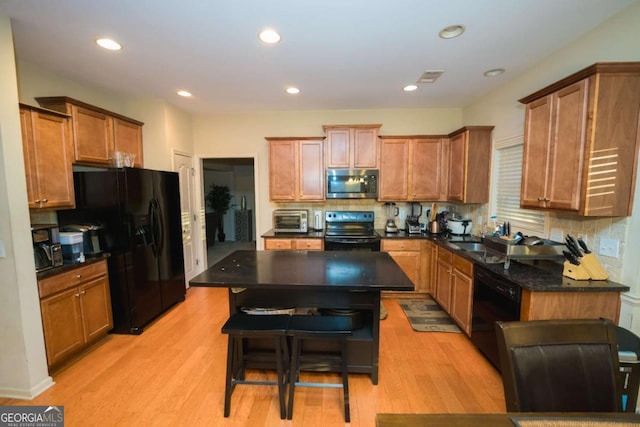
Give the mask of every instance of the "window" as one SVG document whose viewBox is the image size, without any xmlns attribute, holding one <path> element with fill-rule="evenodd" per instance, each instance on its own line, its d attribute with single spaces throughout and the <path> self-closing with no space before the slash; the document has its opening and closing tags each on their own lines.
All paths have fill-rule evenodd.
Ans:
<svg viewBox="0 0 640 427">
<path fill-rule="evenodd" d="M 520 197 L 523 153 L 523 137 L 519 136 L 495 142 L 495 167 L 494 175 L 493 208 L 499 224 L 509 220 L 513 234 L 520 231 L 525 235 L 545 236 L 545 217 L 544 212 L 520 208 Z"/>
</svg>

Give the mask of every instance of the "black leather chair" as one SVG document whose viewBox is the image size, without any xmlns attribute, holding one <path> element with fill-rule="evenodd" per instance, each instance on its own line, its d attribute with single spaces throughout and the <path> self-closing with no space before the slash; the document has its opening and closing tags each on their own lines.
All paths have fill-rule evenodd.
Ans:
<svg viewBox="0 0 640 427">
<path fill-rule="evenodd" d="M 341 387 L 343 391 L 344 412 L 345 422 L 350 422 L 348 380 L 347 339 L 352 333 L 352 323 L 350 318 L 345 316 L 330 316 L 292 315 L 289 324 L 288 333 L 292 338 L 292 344 L 289 386 L 288 419 L 292 419 L 293 411 L 294 392 L 296 386 L 323 387 Z M 329 371 L 335 370 L 335 363 L 341 372 L 342 384 L 310 382 L 299 382 L 299 372 L 306 362 L 312 370 L 316 371 L 320 370 Z M 313 352 L 306 354 L 302 351 L 302 343 L 306 340 L 323 340 L 338 341 L 340 350 L 338 358 L 328 353 L 318 354 Z"/>
<path fill-rule="evenodd" d="M 496 322 L 497 339 L 507 412 L 622 412 L 622 390 L 616 336 L 616 327 L 611 321 L 604 319 L 585 319 L 581 320 L 548 320 L 517 322 Z"/>
<path fill-rule="evenodd" d="M 280 409 L 280 418 L 285 420 L 286 414 L 285 400 L 286 394 L 286 384 L 288 380 L 289 355 L 287 343 L 287 332 L 290 316 L 286 314 L 278 315 L 250 315 L 243 313 L 237 313 L 230 316 L 222 328 L 222 332 L 228 335 L 228 345 L 225 387 L 224 416 L 229 417 L 231 396 L 236 385 L 240 384 L 251 385 L 277 385 Z M 252 355 L 244 350 L 244 338 L 264 338 L 272 341 L 275 358 L 273 356 L 264 358 L 267 364 L 271 364 L 271 368 L 277 370 L 277 381 L 265 381 L 249 380 L 245 378 L 245 370 Z M 273 360 L 275 360 L 275 366 L 273 366 Z"/>
</svg>

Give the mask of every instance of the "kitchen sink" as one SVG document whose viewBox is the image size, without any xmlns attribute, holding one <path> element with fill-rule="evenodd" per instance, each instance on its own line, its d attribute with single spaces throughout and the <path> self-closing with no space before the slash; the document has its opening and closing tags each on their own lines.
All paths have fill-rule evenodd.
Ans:
<svg viewBox="0 0 640 427">
<path fill-rule="evenodd" d="M 484 252 L 485 250 L 485 246 L 483 243 L 467 242 L 456 242 L 455 245 L 456 246 L 460 249 L 465 251 L 474 252 Z"/>
</svg>

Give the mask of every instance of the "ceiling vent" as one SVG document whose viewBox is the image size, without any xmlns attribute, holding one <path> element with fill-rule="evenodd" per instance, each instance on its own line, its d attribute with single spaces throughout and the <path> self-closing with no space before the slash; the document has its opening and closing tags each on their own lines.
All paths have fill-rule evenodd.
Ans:
<svg viewBox="0 0 640 427">
<path fill-rule="evenodd" d="M 426 70 L 421 76 L 417 82 L 418 84 L 427 83 L 434 83 L 444 72 L 444 70 Z"/>
</svg>

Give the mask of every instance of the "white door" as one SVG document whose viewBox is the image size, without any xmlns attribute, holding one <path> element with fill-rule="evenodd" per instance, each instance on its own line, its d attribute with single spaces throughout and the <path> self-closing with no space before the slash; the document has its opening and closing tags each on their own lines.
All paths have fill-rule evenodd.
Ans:
<svg viewBox="0 0 640 427">
<path fill-rule="evenodd" d="M 187 282 L 196 275 L 196 267 L 198 263 L 196 248 L 194 242 L 194 233 L 196 229 L 196 210 L 194 193 L 195 183 L 195 172 L 191 155 L 185 153 L 173 152 L 173 170 L 179 174 L 181 214 L 183 247 L 184 252 L 185 278 Z"/>
</svg>

